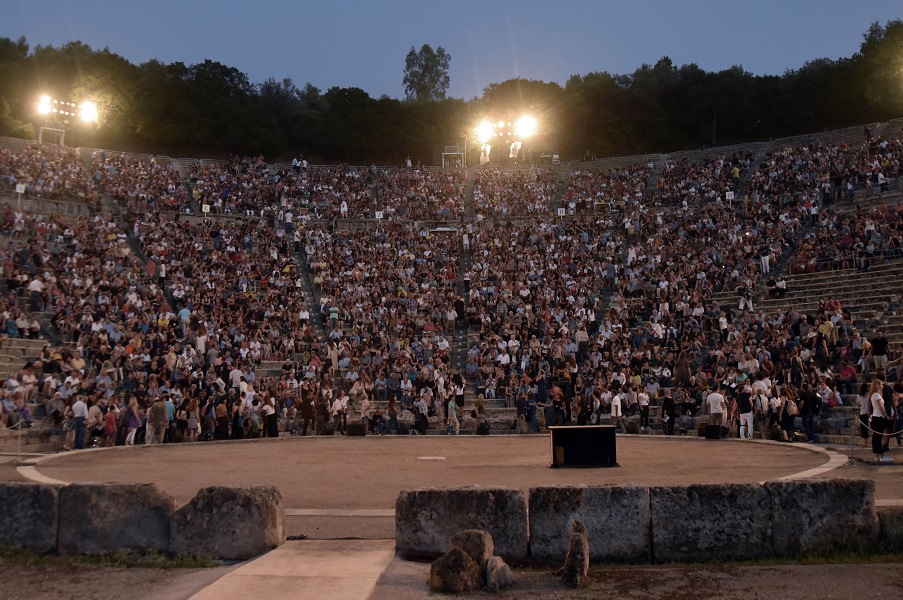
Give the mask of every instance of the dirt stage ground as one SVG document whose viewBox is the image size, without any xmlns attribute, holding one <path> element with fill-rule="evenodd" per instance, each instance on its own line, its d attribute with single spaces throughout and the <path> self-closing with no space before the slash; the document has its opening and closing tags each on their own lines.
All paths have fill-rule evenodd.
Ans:
<svg viewBox="0 0 903 600">
<path fill-rule="evenodd" d="M 875 480 L 878 504 L 902 503 L 903 489 L 903 450 L 893 447 L 894 466 L 875 466 L 867 449 L 856 449 L 854 466 L 846 466 L 845 447 L 821 452 L 809 445 L 632 436 L 618 436 L 618 468 L 604 469 L 551 469 L 548 436 L 507 436 L 478 437 L 348 437 L 296 438 L 109 449 L 58 454 L 32 465 L 17 465 L 13 456 L 0 457 L 0 479 L 25 480 L 155 482 L 182 504 L 207 485 L 276 485 L 286 501 L 288 535 L 320 540 L 353 538 L 394 539 L 394 504 L 399 490 L 418 487 L 481 485 L 527 488 L 538 485 L 571 484 L 606 484 L 679 485 L 695 483 L 757 482 L 802 474 L 814 477 L 862 477 Z M 849 597 L 867 580 L 874 595 L 881 596 L 899 588 L 899 564 L 889 565 L 832 565 L 751 567 L 729 566 L 629 567 L 601 571 L 591 589 L 568 593 L 547 571 L 519 572 L 518 588 L 501 596 L 515 598 L 559 599 L 608 597 L 697 599 L 708 598 L 759 598 L 778 593 L 791 598 Z M 184 599 L 229 571 L 230 567 L 162 572 L 150 569 L 0 566 L 0 573 L 27 583 L 17 588 L 16 598 L 44 598 L 50 590 L 70 589 L 75 581 L 89 598 L 120 598 L 127 591 L 136 598 L 156 598 L 160 590 L 132 585 L 132 577 L 170 580 L 169 598 Z M 395 557 L 374 590 L 370 600 L 411 600 L 428 595 L 424 583 L 429 566 Z M 85 575 L 99 584 L 92 587 L 85 582 Z"/>
<path fill-rule="evenodd" d="M 315 509 L 393 509 L 399 490 L 413 487 L 487 485 L 527 488 L 538 485 L 571 484 L 623 484 L 668 485 L 722 482 L 755 482 L 792 475 L 827 463 L 828 457 L 801 446 L 709 441 L 691 438 L 618 437 L 618 467 L 606 469 L 551 469 L 548 436 L 455 437 L 436 436 L 347 438 L 343 437 L 298 438 L 124 448 L 63 454 L 35 466 L 39 475 L 66 482 L 93 481 L 154 482 L 184 504 L 201 488 L 210 485 L 276 485 L 282 492 L 286 508 Z"/>
</svg>

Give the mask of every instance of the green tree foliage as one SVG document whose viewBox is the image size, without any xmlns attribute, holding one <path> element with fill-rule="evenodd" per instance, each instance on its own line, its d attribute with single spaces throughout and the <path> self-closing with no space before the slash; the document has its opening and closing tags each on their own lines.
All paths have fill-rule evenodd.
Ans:
<svg viewBox="0 0 903 600">
<path fill-rule="evenodd" d="M 903 110 L 903 20 L 892 20 L 884 28 L 878 23 L 873 23 L 864 35 L 864 39 L 859 52 L 854 58 L 859 64 L 862 88 L 866 102 L 874 112 L 876 119 L 886 113 L 900 114 Z"/>
<path fill-rule="evenodd" d="M 8 103 L 1 95 L 0 98 L 0 136 L 4 136 L 29 139 L 35 136 L 34 128 L 29 124 L 21 121 L 13 116 Z"/>
<path fill-rule="evenodd" d="M 43 93 L 77 102 L 91 98 L 102 110 L 99 124 L 72 123 L 66 140 L 81 145 L 185 156 L 221 156 L 231 153 L 261 153 L 281 161 L 302 153 L 311 161 L 400 164 L 407 155 L 431 164 L 437 157 L 434 148 L 468 138 L 476 121 L 487 116 L 511 117 L 526 113 L 537 116 L 544 144 L 552 142 L 566 159 L 580 157 L 588 150 L 602 157 L 661 152 L 765 139 L 903 117 L 903 20 L 870 26 L 856 55 L 838 60 L 817 58 L 779 76 L 756 76 L 738 66 L 713 73 L 693 64 L 676 66 L 667 56 L 625 75 L 599 72 L 571 76 L 565 84 L 516 78 L 490 85 L 475 100 L 447 99 L 449 56 L 442 47 L 411 48 L 405 62 L 406 102 L 389 97 L 373 98 L 360 88 L 332 88 L 324 92 L 309 83 L 301 86 L 290 79 L 270 78 L 257 85 L 238 69 L 209 60 L 196 64 L 148 62 L 136 66 L 108 49 L 95 50 L 80 42 L 30 48 L 25 38 L 0 40 L 0 135 L 33 138 L 43 121 L 36 113 L 37 98 Z"/>
<path fill-rule="evenodd" d="M 434 49 L 428 44 L 424 44 L 417 52 L 412 45 L 406 57 L 403 82 L 406 95 L 409 100 L 424 101 L 439 101 L 445 99 L 450 80 L 448 73 L 451 57 L 441 46 Z"/>
</svg>

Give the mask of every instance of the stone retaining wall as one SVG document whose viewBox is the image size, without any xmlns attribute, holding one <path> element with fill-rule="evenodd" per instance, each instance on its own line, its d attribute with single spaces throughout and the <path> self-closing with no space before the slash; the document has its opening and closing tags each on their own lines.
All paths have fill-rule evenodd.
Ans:
<svg viewBox="0 0 903 600">
<path fill-rule="evenodd" d="M 528 501 L 519 490 L 483 488 L 433 489 L 400 492 L 396 510 L 396 548 L 410 556 L 438 555 L 448 550 L 448 541 L 455 532 L 470 528 L 486 529 L 506 545 L 499 553 L 512 560 L 564 561 L 572 521 L 581 521 L 588 529 L 591 559 L 597 562 L 680 562 L 747 559 L 845 551 L 882 551 L 903 545 L 903 510 L 882 512 L 880 523 L 874 500 L 874 481 L 836 479 L 769 482 L 762 484 L 727 484 L 643 487 L 637 486 L 587 486 L 531 488 Z"/>
<path fill-rule="evenodd" d="M 80 483 L 67 486 L 35 483 L 0 482 L 0 543 L 43 553 L 52 552 L 73 555 L 100 555 L 126 551 L 143 553 L 152 551 L 175 554 L 187 554 L 225 560 L 245 560 L 285 542 L 285 514 L 279 489 L 272 487 L 235 488 L 205 488 L 186 506 L 178 510 L 174 499 L 152 484 Z"/>
<path fill-rule="evenodd" d="M 448 551 L 449 542 L 454 534 L 466 529 L 482 529 L 492 534 L 496 553 L 507 560 L 524 559 L 528 557 L 528 535 L 527 498 L 522 491 L 515 489 L 469 487 L 465 488 L 435 488 L 400 492 L 396 504 L 396 539 L 398 548 L 411 553 L 440 555 Z"/>
</svg>

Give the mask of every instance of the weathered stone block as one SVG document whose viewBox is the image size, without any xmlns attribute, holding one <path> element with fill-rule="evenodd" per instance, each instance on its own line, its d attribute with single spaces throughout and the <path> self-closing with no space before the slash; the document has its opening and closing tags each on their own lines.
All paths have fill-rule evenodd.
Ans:
<svg viewBox="0 0 903 600">
<path fill-rule="evenodd" d="M 526 496 L 522 491 L 514 489 L 475 487 L 461 488 L 436 488 L 401 491 L 396 502 L 396 545 L 399 550 L 411 553 L 440 554 L 445 552 L 453 535 L 463 529 L 483 529 L 492 536 L 497 554 L 508 559 L 526 558 L 528 546 L 528 521 Z"/>
<path fill-rule="evenodd" d="M 172 516 L 170 551 L 180 554 L 190 554 L 228 560 L 243 560 L 252 558 L 285 542 L 285 514 L 281 494 L 277 488 L 262 486 L 242 488 L 212 486 L 201 489 L 193 499 Z"/>
<path fill-rule="evenodd" d="M 562 572 L 562 581 L 567 587 L 578 588 L 585 585 L 589 567 L 589 546 L 586 529 L 580 521 L 573 521 L 569 545 Z"/>
<path fill-rule="evenodd" d="M 494 553 L 494 545 L 492 537 L 488 532 L 482 530 L 468 529 L 453 535 L 449 545 L 449 549 L 457 547 L 465 551 L 481 569 L 485 566 L 486 562 Z"/>
<path fill-rule="evenodd" d="M 772 528 L 770 514 L 771 503 L 768 493 L 760 484 L 716 484 L 712 485 L 692 485 L 684 487 L 651 487 L 650 494 L 653 560 L 659 562 L 719 559 L 745 559 L 770 555 L 772 551 Z"/>
<path fill-rule="evenodd" d="M 0 542 L 11 546 L 30 549 L 39 552 L 50 552 L 57 547 L 57 534 L 59 519 L 59 497 L 61 486 L 44 484 L 20 482 L 1 482 L 0 487 Z"/>
<path fill-rule="evenodd" d="M 496 556 L 492 556 L 487 560 L 486 567 L 486 589 L 490 592 L 496 592 L 514 586 L 516 582 L 515 577 L 509 566 L 504 561 L 501 557 Z"/>
<path fill-rule="evenodd" d="M 433 591 L 454 593 L 469 592 L 476 590 L 481 584 L 483 577 L 482 570 L 464 550 L 456 547 L 434 561 L 431 566 L 428 584 Z"/>
<path fill-rule="evenodd" d="M 590 557 L 594 561 L 649 561 L 651 551 L 650 518 L 650 498 L 648 488 L 636 486 L 580 486 L 576 487 L 543 487 L 529 489 L 530 526 L 530 553 L 532 558 L 541 560 L 560 561 L 564 559 L 568 547 L 571 524 L 575 519 L 585 524 L 588 533 Z"/>
<path fill-rule="evenodd" d="M 169 522 L 175 507 L 174 499 L 157 488 L 154 484 L 77 483 L 64 487 L 59 493 L 59 552 L 65 554 L 105 554 L 120 551 L 166 551 L 169 544 Z"/>
<path fill-rule="evenodd" d="M 800 553 L 841 550 L 873 550 L 879 538 L 879 524 L 874 501 L 874 482 L 870 480 L 847 479 L 766 482 L 765 487 L 770 494 L 772 506 L 772 522 L 774 551 L 780 555 L 792 555 Z"/>
<path fill-rule="evenodd" d="M 903 507 L 885 507 L 877 511 L 880 525 L 882 546 L 887 550 L 897 552 L 903 551 Z"/>
</svg>

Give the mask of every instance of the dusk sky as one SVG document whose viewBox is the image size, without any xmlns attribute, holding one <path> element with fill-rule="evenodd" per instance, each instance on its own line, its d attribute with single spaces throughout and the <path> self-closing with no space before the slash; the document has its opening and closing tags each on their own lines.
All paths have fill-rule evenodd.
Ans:
<svg viewBox="0 0 903 600">
<path fill-rule="evenodd" d="M 105 47 L 137 64 L 153 59 L 191 64 L 211 59 L 242 70 L 256 84 L 269 77 L 291 77 L 300 88 L 308 81 L 325 91 L 333 86 L 362 88 L 372 96 L 404 97 L 402 81 L 405 56 L 411 46 L 443 46 L 451 56 L 449 96 L 469 99 L 480 94 L 485 86 L 519 76 L 564 84 L 569 76 L 597 71 L 624 74 L 668 54 L 676 65 L 695 63 L 706 70 L 719 70 L 738 64 L 755 74 L 780 74 L 811 59 L 848 57 L 856 52 L 870 23 L 903 17 L 901 0 L 760 0 L 753 2 L 644 0 L 604 1 L 491 1 L 456 0 L 441 2 L 398 0 L 350 2 L 340 0 L 315 2 L 258 0 L 254 2 L 153 0 L 149 2 L 86 0 L 4 0 L 0 36 L 15 39 L 24 35 L 30 45 L 60 45 L 77 39 L 98 50 Z"/>
</svg>

